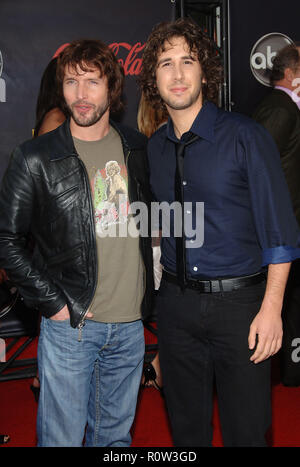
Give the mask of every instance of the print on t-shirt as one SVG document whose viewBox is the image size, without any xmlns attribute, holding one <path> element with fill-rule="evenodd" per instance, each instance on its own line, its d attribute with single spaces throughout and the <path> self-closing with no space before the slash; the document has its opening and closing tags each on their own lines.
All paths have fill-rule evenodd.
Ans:
<svg viewBox="0 0 300 467">
<path fill-rule="evenodd" d="M 94 179 L 92 181 L 92 189 L 94 201 L 96 231 L 99 236 L 101 236 L 106 233 L 110 226 L 114 226 L 118 224 L 126 224 L 128 219 L 128 209 L 129 205 L 128 200 L 127 172 L 125 164 L 120 166 L 117 161 L 109 161 L 106 164 L 104 169 L 96 171 Z"/>
</svg>

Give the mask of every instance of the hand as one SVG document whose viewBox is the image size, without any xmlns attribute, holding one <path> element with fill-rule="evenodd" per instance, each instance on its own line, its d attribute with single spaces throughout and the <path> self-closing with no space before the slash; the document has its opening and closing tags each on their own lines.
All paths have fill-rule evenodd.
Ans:
<svg viewBox="0 0 300 467">
<path fill-rule="evenodd" d="M 71 318 L 70 317 L 69 311 L 67 305 L 65 305 L 61 310 L 50 318 L 50 319 L 59 321 L 63 321 Z M 94 315 L 88 310 L 88 311 L 86 314 L 86 318 L 93 318 Z"/>
<path fill-rule="evenodd" d="M 70 318 L 69 310 L 67 305 L 65 305 L 62 309 L 50 318 L 51 320 L 62 321 L 66 320 Z"/>
<path fill-rule="evenodd" d="M 282 341 L 282 321 L 280 311 L 274 310 L 274 306 L 266 305 L 262 304 L 262 307 L 251 324 L 248 338 L 249 348 L 251 350 L 255 348 L 256 340 L 257 335 L 258 340 L 256 349 L 250 360 L 256 364 L 268 358 L 278 352 L 281 347 Z"/>
<path fill-rule="evenodd" d="M 0 283 L 5 282 L 7 280 L 8 280 L 7 274 L 6 273 L 4 269 L 0 269 Z"/>
</svg>

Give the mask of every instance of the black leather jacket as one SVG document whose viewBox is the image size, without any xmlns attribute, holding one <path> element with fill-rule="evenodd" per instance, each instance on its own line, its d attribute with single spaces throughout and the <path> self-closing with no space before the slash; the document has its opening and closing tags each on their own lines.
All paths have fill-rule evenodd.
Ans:
<svg viewBox="0 0 300 467">
<path fill-rule="evenodd" d="M 45 317 L 51 317 L 67 304 L 70 310 L 71 326 L 76 327 L 81 323 L 94 295 L 97 282 L 97 258 L 93 207 L 90 186 L 86 170 L 75 149 L 68 120 L 55 130 L 26 142 L 15 149 L 2 182 L 0 197 L 0 267 L 5 269 L 11 281 L 16 284 L 27 306 L 33 308 L 38 308 Z M 128 192 L 130 202 L 141 201 L 150 205 L 151 199 L 148 176 L 148 168 L 146 152 L 147 139 L 135 130 L 110 122 L 119 133 L 122 141 L 128 174 Z M 145 268 L 145 293 L 142 306 L 143 320 L 151 313 L 153 297 L 153 273 L 151 235 L 147 237 L 140 237 L 140 246 Z M 33 254 L 28 247 L 28 234 L 33 237 L 35 246 Z"/>
</svg>

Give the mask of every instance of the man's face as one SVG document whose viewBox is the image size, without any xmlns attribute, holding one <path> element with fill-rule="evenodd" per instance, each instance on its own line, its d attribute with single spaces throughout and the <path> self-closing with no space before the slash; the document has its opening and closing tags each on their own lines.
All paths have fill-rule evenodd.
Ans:
<svg viewBox="0 0 300 467">
<path fill-rule="evenodd" d="M 158 57 L 156 76 L 156 81 L 158 90 L 161 97 L 169 109 L 177 110 L 181 110 L 193 107 L 197 107 L 201 108 L 202 104 L 202 83 L 203 79 L 201 66 L 196 55 L 190 52 L 189 48 L 184 38 L 180 37 L 173 37 L 171 41 L 164 44 L 164 49 Z"/>
<path fill-rule="evenodd" d="M 93 125 L 99 121 L 105 113 L 109 111 L 109 104 L 107 79 L 105 76 L 101 77 L 99 69 L 91 68 L 91 71 L 84 72 L 79 66 L 75 69 L 66 65 L 63 83 L 63 92 L 66 103 L 72 118 L 77 125 L 83 127 L 88 127 Z"/>
<path fill-rule="evenodd" d="M 292 86 L 294 91 L 297 92 L 299 98 L 300 96 L 299 88 L 300 82 L 300 59 L 298 62 L 298 66 L 296 70 L 296 71 L 293 72 L 293 79 Z M 300 55 L 300 47 L 297 47 L 299 55 Z"/>
</svg>

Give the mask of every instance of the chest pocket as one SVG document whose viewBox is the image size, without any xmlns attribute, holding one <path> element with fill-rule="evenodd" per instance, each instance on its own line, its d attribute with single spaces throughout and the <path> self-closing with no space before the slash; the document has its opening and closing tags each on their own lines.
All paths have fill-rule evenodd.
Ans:
<svg viewBox="0 0 300 467">
<path fill-rule="evenodd" d="M 56 196 L 51 198 L 50 202 L 46 208 L 47 210 L 47 215 L 50 222 L 54 221 L 62 215 L 63 215 L 66 210 L 72 207 L 74 203 L 78 200 L 79 196 L 79 186 L 78 185 L 71 187 Z"/>
</svg>

